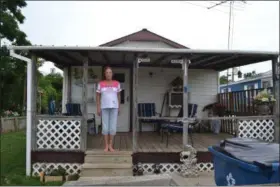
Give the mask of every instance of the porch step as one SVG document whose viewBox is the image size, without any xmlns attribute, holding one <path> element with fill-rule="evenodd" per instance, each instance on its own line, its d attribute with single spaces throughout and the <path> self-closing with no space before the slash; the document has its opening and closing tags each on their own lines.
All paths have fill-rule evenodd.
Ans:
<svg viewBox="0 0 280 187">
<path fill-rule="evenodd" d="M 86 154 L 85 159 L 85 163 L 121 163 L 132 163 L 132 152 L 124 151 L 120 151 L 111 153 L 97 152 L 91 151 L 87 151 Z"/>
<path fill-rule="evenodd" d="M 132 167 L 132 163 L 98 163 L 92 164 L 88 163 L 85 163 L 82 165 L 82 169 L 118 169 L 118 168 L 122 169 L 126 168 L 130 168 Z"/>
<path fill-rule="evenodd" d="M 132 160 L 132 152 L 130 151 L 105 152 L 101 150 L 87 150 L 86 153 L 85 158 L 85 162 L 82 166 L 81 175 L 81 177 L 90 177 L 109 176 L 132 176 L 132 167 L 133 169 Z"/>
<path fill-rule="evenodd" d="M 81 173 L 81 177 L 90 177 L 107 176 L 132 176 L 132 163 L 129 167 L 127 166 L 123 166 L 123 164 L 119 164 L 118 166 L 105 166 L 101 164 L 97 165 L 95 165 L 91 167 L 83 167 Z"/>
<path fill-rule="evenodd" d="M 124 155 L 113 155 L 115 156 L 107 155 L 86 155 L 85 158 L 85 163 L 94 163 L 92 164 L 97 163 L 132 163 L 132 156 Z"/>
<path fill-rule="evenodd" d="M 129 155 L 131 156 L 133 152 L 131 151 L 121 151 L 109 152 L 105 152 L 102 150 L 97 149 L 99 150 L 90 149 L 92 150 L 88 150 L 84 153 L 87 155 Z"/>
</svg>

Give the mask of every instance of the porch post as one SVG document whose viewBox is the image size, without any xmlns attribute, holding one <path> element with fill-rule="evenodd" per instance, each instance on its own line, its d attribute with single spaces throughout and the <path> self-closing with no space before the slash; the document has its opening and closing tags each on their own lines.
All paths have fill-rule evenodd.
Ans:
<svg viewBox="0 0 280 187">
<path fill-rule="evenodd" d="M 138 81 L 138 75 L 139 61 L 137 57 L 133 64 L 133 134 L 132 138 L 133 148 L 133 152 L 137 152 L 138 146 L 138 132 L 137 134 L 138 128 L 138 122 L 139 124 L 138 117 L 138 101 L 137 97 Z"/>
<path fill-rule="evenodd" d="M 198 176 L 198 172 L 196 164 L 197 162 L 197 152 L 195 148 L 188 144 L 188 127 L 189 123 L 188 108 L 188 90 L 189 92 L 188 85 L 188 67 L 190 63 L 189 59 L 183 58 L 182 62 L 183 76 L 183 150 L 180 155 L 180 161 L 183 163 L 182 166 L 181 174 L 185 177 L 193 176 L 196 177 Z"/>
<path fill-rule="evenodd" d="M 182 63 L 183 75 L 183 120 L 183 147 L 184 151 L 186 149 L 186 145 L 188 145 L 188 70 L 189 60 L 185 58 L 184 58 Z"/>
<path fill-rule="evenodd" d="M 67 102 L 70 103 L 71 103 L 71 99 L 72 95 L 71 91 L 72 91 L 71 87 L 72 85 L 72 70 L 71 72 L 72 68 L 73 67 L 69 66 L 67 67 L 68 71 L 67 78 L 68 76 L 67 81 L 68 79 L 67 84 Z"/>
<path fill-rule="evenodd" d="M 32 146 L 34 146 L 35 137 L 33 137 L 32 136 L 34 129 L 36 129 L 36 93 L 37 95 L 36 88 L 36 64 L 37 60 L 36 56 L 32 55 L 32 60 L 27 63 L 27 100 L 26 127 L 26 175 L 29 176 L 31 175 L 31 154 Z M 33 142 L 31 141 L 34 140 Z"/>
<path fill-rule="evenodd" d="M 280 111 L 279 107 L 280 103 L 280 95 L 279 97 L 280 91 L 279 92 L 280 86 L 280 80 L 279 82 L 280 76 L 280 65 L 278 61 L 278 59 L 277 57 L 272 60 L 272 70 L 273 88 L 274 96 L 276 100 L 274 111 L 274 115 L 275 119 L 274 118 L 275 130 L 275 141 L 279 143 L 280 139 L 279 137 L 279 133 L 280 119 L 279 121 L 280 115 Z"/>
<path fill-rule="evenodd" d="M 84 55 L 83 64 L 83 73 L 82 90 L 82 116 L 81 133 L 81 150 L 85 151 L 87 147 L 86 142 L 87 144 L 87 126 L 88 112 L 87 108 L 88 90 L 87 91 L 88 81 L 88 53 L 85 54 L 87 54 L 85 57 Z"/>
<path fill-rule="evenodd" d="M 66 66 L 63 70 L 63 86 L 62 90 L 63 90 L 62 94 L 63 92 L 62 97 L 62 113 L 66 113 L 67 112 L 66 108 L 66 104 L 68 101 L 68 80 L 69 82 L 68 72 L 69 68 L 67 67 Z"/>
</svg>

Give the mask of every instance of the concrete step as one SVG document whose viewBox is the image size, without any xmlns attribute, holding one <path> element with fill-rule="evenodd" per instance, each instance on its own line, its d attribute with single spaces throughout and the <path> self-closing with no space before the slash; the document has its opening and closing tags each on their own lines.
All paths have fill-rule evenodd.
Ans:
<svg viewBox="0 0 280 187">
<path fill-rule="evenodd" d="M 82 165 L 82 169 L 116 169 L 120 168 L 118 169 L 132 168 L 132 163 L 85 163 Z"/>
<path fill-rule="evenodd" d="M 113 176 L 133 176 L 132 167 L 130 168 L 86 168 L 82 169 L 80 176 L 83 177 L 95 177 L 108 176 L 106 177 Z"/>
<path fill-rule="evenodd" d="M 86 155 L 85 157 L 85 161 L 83 162 L 88 163 L 95 163 L 93 164 L 98 163 L 132 163 L 132 156 L 130 155 Z"/>
<path fill-rule="evenodd" d="M 98 177 L 80 177 L 78 181 L 69 181 L 65 183 L 64 182 L 64 186 L 179 186 L 171 177 L 170 175 L 166 174 L 161 174 L 157 175 L 137 176 L 109 176 L 111 177 L 106 176 Z M 182 186 L 184 185 L 183 183 Z"/>
<path fill-rule="evenodd" d="M 106 176 L 132 176 L 132 163 L 98 163 L 96 164 L 86 163 L 82 165 L 81 177 L 87 177 Z"/>
<path fill-rule="evenodd" d="M 88 150 L 87 152 L 86 150 L 85 162 L 82 166 L 81 177 L 89 177 L 110 176 L 132 176 L 132 170 L 133 166 L 132 161 L 132 152 L 130 151 L 124 151 L 106 152 L 99 150 Z"/>
</svg>

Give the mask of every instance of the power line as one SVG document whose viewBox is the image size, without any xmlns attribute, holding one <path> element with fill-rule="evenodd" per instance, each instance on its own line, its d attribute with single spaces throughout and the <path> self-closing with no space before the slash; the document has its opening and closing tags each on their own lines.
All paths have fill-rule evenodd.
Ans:
<svg viewBox="0 0 280 187">
<path fill-rule="evenodd" d="M 210 9 L 223 4 L 227 2 L 228 1 L 222 1 L 220 2 L 215 4 L 215 5 L 208 7 L 208 9 Z"/>
<path fill-rule="evenodd" d="M 228 33 L 228 46 L 227 44 L 228 49 L 232 48 L 233 38 L 233 34 L 234 22 L 233 7 L 234 1 L 229 1 L 226 0 L 222 1 L 218 2 L 220 3 L 215 3 L 215 4 L 207 8 L 210 9 L 211 9 L 218 6 L 222 6 L 226 4 L 225 3 L 229 2 L 229 16 Z M 234 81 L 234 68 L 232 68 L 232 81 Z M 229 79 L 229 68 L 227 71 L 227 81 L 228 79 L 227 84 L 229 83 L 228 77 Z M 242 0 L 243 4 L 244 4 L 247 2 L 244 0 Z M 212 3 L 214 2 L 209 2 Z M 232 28 L 231 26 L 232 24 Z M 228 88 L 228 84 L 227 87 Z M 228 91 L 228 89 L 226 90 Z"/>
<path fill-rule="evenodd" d="M 235 5 L 236 6 L 232 7 L 233 9 L 239 11 L 243 11 L 245 7 L 246 6 L 239 6 L 241 5 L 236 3 L 242 3 L 239 1 L 234 1 Z M 219 6 L 223 7 L 227 7 L 228 9 L 229 5 L 227 4 L 219 4 Z M 208 3 L 213 4 L 211 5 L 212 7 L 214 3 L 215 6 L 217 3 L 218 2 L 209 1 Z"/>
<path fill-rule="evenodd" d="M 193 3 L 186 1 L 183 2 L 186 3 L 196 6 L 201 7 L 207 9 L 209 8 L 206 6 L 201 5 Z M 226 14 L 227 14 L 229 13 L 218 9 L 212 9 Z"/>
</svg>

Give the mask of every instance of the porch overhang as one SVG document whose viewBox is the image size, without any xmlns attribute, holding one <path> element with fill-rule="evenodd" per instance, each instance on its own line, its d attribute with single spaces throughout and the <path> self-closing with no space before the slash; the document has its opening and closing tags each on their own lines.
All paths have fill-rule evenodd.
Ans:
<svg viewBox="0 0 280 187">
<path fill-rule="evenodd" d="M 126 47 L 83 47 L 77 46 L 73 47 L 63 46 L 60 47 L 56 46 L 9 46 L 9 50 L 20 51 L 28 51 L 38 57 L 54 63 L 57 67 L 61 68 L 71 66 L 82 66 L 84 57 L 88 57 L 90 66 L 101 66 L 105 65 L 118 66 L 133 66 L 133 61 L 135 61 L 136 57 L 150 57 L 150 62 L 141 64 L 141 66 L 160 67 L 166 67 L 181 68 L 181 64 L 172 64 L 170 60 L 188 58 L 191 62 L 188 68 L 197 69 L 212 69 L 220 71 L 230 68 L 266 61 L 274 59 L 279 56 L 279 52 L 259 51 L 224 50 L 211 50 L 189 49 L 144 48 Z"/>
</svg>

